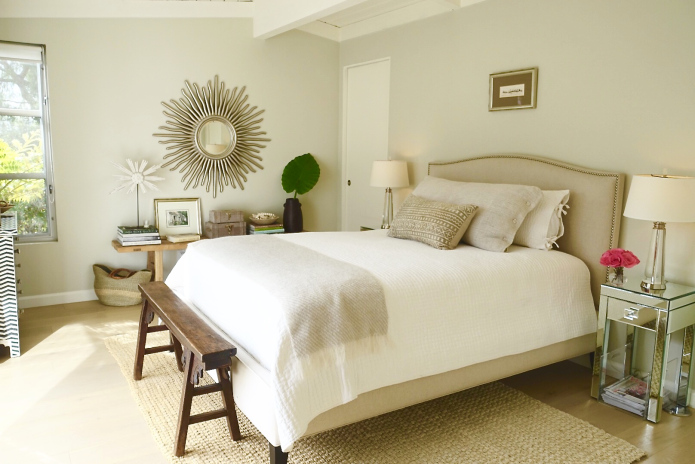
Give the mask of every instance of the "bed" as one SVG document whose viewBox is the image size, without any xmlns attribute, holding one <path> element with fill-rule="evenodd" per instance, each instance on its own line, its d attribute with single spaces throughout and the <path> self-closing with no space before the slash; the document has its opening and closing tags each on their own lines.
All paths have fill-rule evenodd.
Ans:
<svg viewBox="0 0 695 464">
<path fill-rule="evenodd" d="M 536 157 L 510 154 L 485 156 L 452 162 L 429 164 L 429 176 L 455 181 L 531 185 L 547 190 L 570 189 L 570 212 L 564 219 L 565 234 L 557 241 L 562 252 L 535 250 L 513 245 L 504 253 L 495 253 L 464 245 L 443 253 L 417 242 L 386 237 L 386 231 L 295 234 L 272 238 L 278 254 L 296 255 L 309 263 L 344 263 L 359 278 L 363 269 L 382 286 L 388 329 L 384 336 L 371 334 L 369 350 L 353 352 L 351 342 L 326 350 L 330 356 L 314 356 L 311 363 L 298 364 L 286 354 L 301 347 L 298 339 L 285 335 L 277 307 L 285 297 L 275 289 L 293 285 L 282 280 L 290 271 L 289 264 L 275 263 L 272 254 L 257 256 L 258 265 L 235 268 L 232 261 L 250 262 L 257 237 L 231 237 L 192 244 L 167 279 L 167 284 L 207 321 L 211 328 L 232 341 L 239 348 L 232 367 L 234 396 L 237 405 L 269 441 L 272 462 L 283 462 L 297 438 L 325 431 L 593 351 L 595 344 L 595 308 L 606 271 L 598 262 L 601 253 L 617 244 L 624 180 L 621 174 L 596 171 Z M 379 298 L 362 289 L 358 296 L 374 301 Z M 299 293 L 313 293 L 315 285 L 309 285 Z M 307 281 L 322 280 L 320 272 Z M 365 283 L 356 286 L 369 289 Z"/>
</svg>

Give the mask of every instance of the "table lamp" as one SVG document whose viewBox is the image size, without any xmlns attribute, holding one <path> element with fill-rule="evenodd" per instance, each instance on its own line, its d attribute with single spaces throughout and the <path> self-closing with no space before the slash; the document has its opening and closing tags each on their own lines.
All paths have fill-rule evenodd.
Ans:
<svg viewBox="0 0 695 464">
<path fill-rule="evenodd" d="M 393 218 L 392 188 L 408 187 L 409 183 L 409 179 L 407 169 L 407 165 L 406 161 L 379 160 L 373 162 L 370 185 L 374 187 L 380 187 L 385 188 L 384 208 L 383 212 L 381 229 L 390 229 Z"/>
<path fill-rule="evenodd" d="M 664 277 L 665 256 L 664 254 L 666 222 L 695 222 L 695 178 L 687 177 L 660 175 L 634 175 L 632 180 L 625 209 L 623 215 L 630 218 L 654 221 L 653 232 L 648 257 L 646 261 L 645 277 L 642 281 L 641 286 L 645 291 L 662 290 L 666 289 L 666 281 Z"/>
</svg>

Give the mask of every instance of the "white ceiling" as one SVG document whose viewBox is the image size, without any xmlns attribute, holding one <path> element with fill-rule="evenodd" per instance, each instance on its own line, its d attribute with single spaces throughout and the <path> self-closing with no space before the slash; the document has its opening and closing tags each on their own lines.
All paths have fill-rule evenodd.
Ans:
<svg viewBox="0 0 695 464">
<path fill-rule="evenodd" d="M 146 18 L 191 17 L 252 17 L 254 21 L 254 36 L 263 40 L 293 29 L 299 29 L 337 41 L 347 40 L 436 15 L 446 13 L 485 0 L 0 0 L 0 18 L 129 18 L 142 17 Z"/>
</svg>

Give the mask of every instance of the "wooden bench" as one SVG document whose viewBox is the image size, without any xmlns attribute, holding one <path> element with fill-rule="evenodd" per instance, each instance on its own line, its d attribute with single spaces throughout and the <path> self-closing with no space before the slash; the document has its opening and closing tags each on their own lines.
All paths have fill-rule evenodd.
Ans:
<svg viewBox="0 0 695 464">
<path fill-rule="evenodd" d="M 225 417 L 231 437 L 235 441 L 241 438 L 234 402 L 231 378 L 231 361 L 236 352 L 236 347 L 225 340 L 216 333 L 162 282 L 150 282 L 138 285 L 143 299 L 133 376 L 136 381 L 141 379 L 145 355 L 174 350 L 178 369 L 185 373 L 175 441 L 175 455 L 180 457 L 184 454 L 188 428 L 189 424 Z M 191 416 L 190 412 L 193 396 L 220 392 L 224 408 Z M 146 348 L 147 333 L 169 330 L 171 344 Z M 217 373 L 219 383 L 197 387 L 199 381 L 205 371 L 214 369 Z M 162 320 L 162 325 L 149 326 L 156 315 Z"/>
</svg>

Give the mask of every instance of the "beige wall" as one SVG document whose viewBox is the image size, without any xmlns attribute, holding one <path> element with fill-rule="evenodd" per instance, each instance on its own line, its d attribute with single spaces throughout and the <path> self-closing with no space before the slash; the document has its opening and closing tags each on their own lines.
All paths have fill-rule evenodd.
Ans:
<svg viewBox="0 0 695 464">
<path fill-rule="evenodd" d="M 216 74 L 230 87 L 246 85 L 250 103 L 266 110 L 262 126 L 272 140 L 262 152 L 264 170 L 250 176 L 245 190 L 228 188 L 215 199 L 201 188 L 184 191 L 179 172 L 159 171 L 167 180 L 159 184 L 161 191 L 141 196 L 141 217 L 153 219 L 153 198 L 201 197 L 204 218 L 210 209 L 239 208 L 247 212 L 272 211 L 281 214 L 286 195 L 280 185 L 281 171 L 289 160 L 308 151 L 316 155 L 323 172 L 317 188 L 301 198 L 307 230 L 331 230 L 337 227 L 336 195 L 334 186 L 338 181 L 338 44 L 297 31 L 268 41 L 253 40 L 251 19 L 145 20 L 0 20 L 0 39 L 46 44 L 51 103 L 59 242 L 21 246 L 19 277 L 26 297 L 23 304 L 54 302 L 64 299 L 88 299 L 93 281 L 91 265 L 97 263 L 134 268 L 145 267 L 145 254 L 118 254 L 109 246 L 117 225 L 135 223 L 135 195 L 108 194 L 117 184 L 110 161 L 123 162 L 126 158 L 143 159 L 160 164 L 165 150 L 152 135 L 165 121 L 161 102 L 180 98 L 185 78 L 203 85 Z M 47 294 L 60 294 L 51 300 L 35 298 Z M 174 256 L 167 257 L 169 267 Z"/>
<path fill-rule="evenodd" d="M 281 213 L 285 196 L 279 181 L 283 167 L 292 157 L 312 151 L 322 166 L 321 181 L 303 200 L 307 229 L 335 230 L 339 219 L 340 166 L 339 153 L 339 76 L 344 65 L 391 56 L 390 154 L 395 158 L 409 159 L 413 184 L 425 177 L 427 162 L 489 153 L 518 152 L 550 157 L 581 165 L 633 174 L 669 170 L 670 174 L 695 175 L 695 96 L 693 51 L 695 47 L 695 3 L 683 1 L 629 1 L 490 0 L 455 12 L 339 44 L 296 31 L 265 41 L 253 40 L 251 19 L 147 20 L 0 20 L 0 39 L 47 44 L 51 96 L 59 243 L 22 246 L 20 277 L 29 302 L 86 299 L 92 286 L 91 264 L 100 263 L 136 268 L 144 266 L 144 255 L 117 255 L 109 245 L 116 225 L 135 221 L 134 196 L 108 195 L 116 184 L 110 162 L 130 158 L 161 162 L 164 149 L 151 134 L 165 121 L 160 102 L 179 97 L 184 79 L 203 84 L 217 73 L 229 86 L 246 85 L 252 103 L 266 110 L 263 128 L 272 140 L 262 154 L 264 170 L 251 175 L 244 191 L 228 189 L 216 199 L 201 189 L 183 191 L 179 173 L 160 171 L 166 178 L 159 192 L 141 197 L 141 215 L 153 219 L 152 198 L 202 197 L 204 217 L 210 209 L 239 208 L 248 212 L 267 210 Z M 539 66 L 538 109 L 489 113 L 487 107 L 489 73 Z M 695 284 L 695 225 L 668 224 L 667 276 L 676 281 Z M 625 218 L 620 243 L 644 258 L 652 225 Z"/>
<path fill-rule="evenodd" d="M 580 165 L 627 173 L 660 173 L 667 167 L 669 174 L 695 175 L 695 26 L 695 2 L 679 0 L 662 1 L 602 0 L 563 1 L 553 0 L 490 0 L 458 11 L 341 44 L 340 66 L 391 56 L 390 152 L 393 158 L 409 160 L 413 184 L 425 177 L 427 162 L 501 152 L 518 152 L 549 157 Z M 538 109 L 488 113 L 488 74 L 534 66 L 539 66 Z M 695 224 L 667 224 L 667 279 L 695 285 Z M 620 244 L 646 259 L 652 224 L 625 218 Z M 627 274 L 632 278 L 641 279 L 642 265 Z"/>
</svg>

